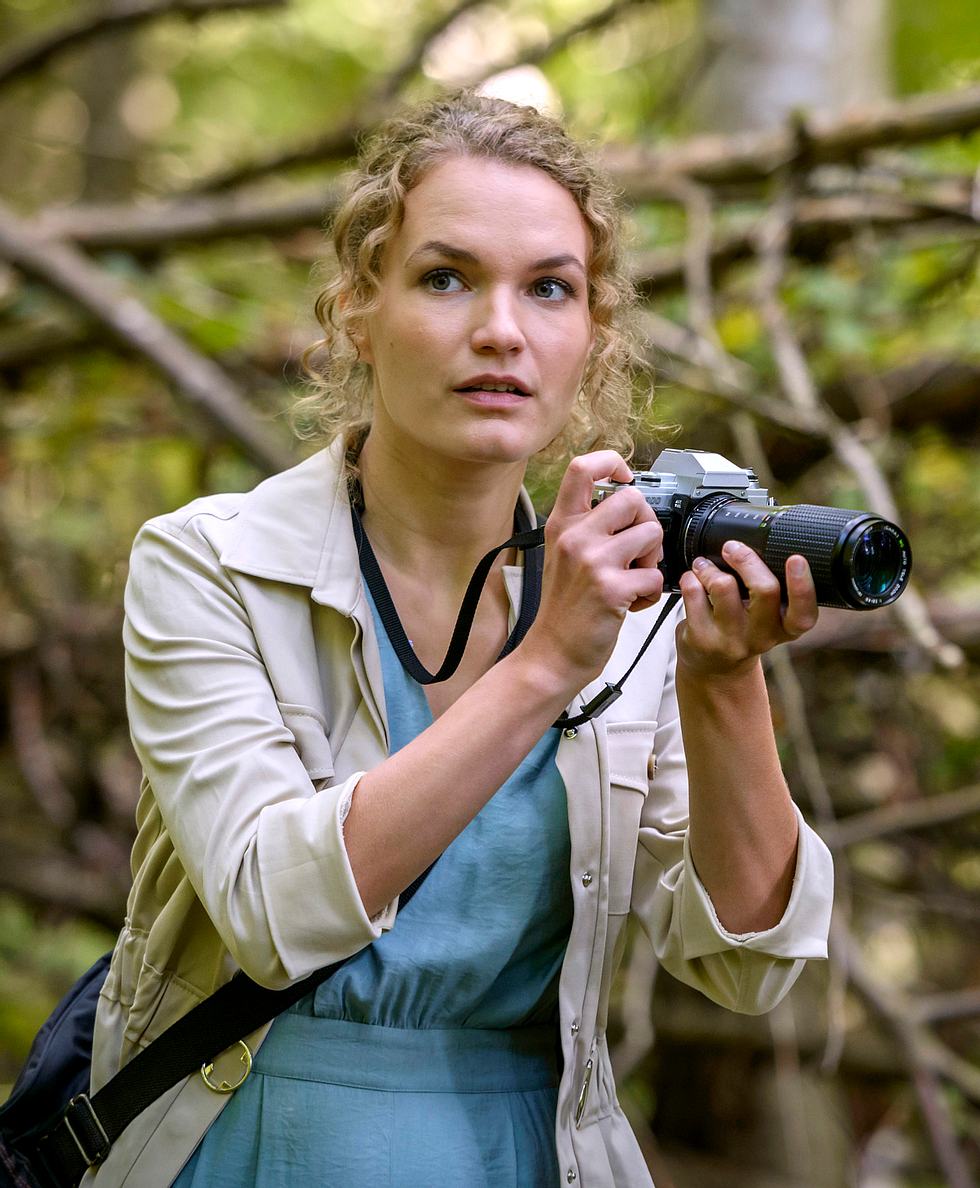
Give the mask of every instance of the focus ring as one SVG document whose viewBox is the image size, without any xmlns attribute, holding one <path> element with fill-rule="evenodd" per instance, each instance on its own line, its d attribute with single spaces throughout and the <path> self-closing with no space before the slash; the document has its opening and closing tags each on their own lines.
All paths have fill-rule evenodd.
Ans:
<svg viewBox="0 0 980 1188">
<path fill-rule="evenodd" d="M 825 606 L 846 607 L 850 605 L 840 596 L 834 579 L 833 564 L 836 547 L 845 528 L 857 518 L 866 514 L 858 511 L 798 503 L 780 510 L 773 518 L 763 559 L 775 573 L 784 573 L 786 561 L 792 554 L 801 554 L 807 558 L 815 584 L 819 603 Z"/>
</svg>

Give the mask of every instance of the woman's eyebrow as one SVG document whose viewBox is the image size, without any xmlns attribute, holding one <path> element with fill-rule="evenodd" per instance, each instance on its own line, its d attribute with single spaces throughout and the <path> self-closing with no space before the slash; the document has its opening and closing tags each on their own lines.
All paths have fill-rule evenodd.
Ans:
<svg viewBox="0 0 980 1188">
<path fill-rule="evenodd" d="M 434 254 L 471 263 L 478 263 L 478 257 L 468 250 L 437 240 L 429 240 L 422 244 L 412 252 L 406 260 L 406 267 L 417 257 L 427 254 Z"/>
<path fill-rule="evenodd" d="M 422 244 L 411 253 L 404 263 L 409 266 L 417 257 L 429 254 L 437 254 L 446 258 L 458 260 L 473 264 L 479 264 L 478 256 L 466 249 L 437 240 L 429 240 Z M 584 265 L 574 254 L 562 253 L 540 259 L 530 265 L 529 271 L 537 271 L 568 266 L 573 266 L 585 274 L 586 270 Z"/>
</svg>

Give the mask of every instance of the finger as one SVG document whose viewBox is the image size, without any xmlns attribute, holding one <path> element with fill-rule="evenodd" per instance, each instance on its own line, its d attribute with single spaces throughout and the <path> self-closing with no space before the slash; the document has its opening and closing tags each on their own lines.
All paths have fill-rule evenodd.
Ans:
<svg viewBox="0 0 980 1188">
<path fill-rule="evenodd" d="M 748 546 L 738 541 L 728 541 L 723 545 L 722 552 L 723 559 L 737 574 L 748 591 L 750 612 L 762 611 L 766 615 L 774 616 L 778 619 L 782 596 L 779 580 L 762 559 L 760 555 Z"/>
<path fill-rule="evenodd" d="M 696 575 L 690 571 L 685 571 L 678 581 L 685 607 L 685 616 L 689 630 L 702 639 L 709 639 L 715 631 L 713 614 L 706 590 Z"/>
<path fill-rule="evenodd" d="M 799 555 L 794 555 L 787 559 L 786 567 L 787 605 L 783 617 L 783 630 L 792 639 L 798 638 L 811 629 L 817 622 L 819 611 L 815 586 L 809 566 L 805 558 Z"/>
<path fill-rule="evenodd" d="M 623 487 L 601 501 L 590 513 L 590 522 L 598 528 L 611 534 L 622 530 L 632 524 L 657 521 L 656 514 L 647 502 L 641 492 L 634 487 Z"/>
<path fill-rule="evenodd" d="M 744 624 L 746 614 L 736 579 L 733 575 L 725 573 L 707 558 L 695 558 L 691 569 L 705 591 L 714 621 L 723 631 L 730 632 L 739 630 Z"/>
<path fill-rule="evenodd" d="M 662 571 L 655 569 L 641 571 L 633 570 L 629 571 L 632 579 L 630 588 L 632 593 L 631 600 L 627 608 L 631 613 L 646 609 L 656 604 L 660 599 L 663 593 L 664 579 Z"/>
<path fill-rule="evenodd" d="M 560 518 L 583 514 L 591 510 L 593 488 L 596 482 L 607 479 L 627 483 L 632 480 L 632 472 L 621 455 L 612 450 L 603 450 L 575 457 L 570 462 L 561 481 L 552 513 Z"/>
<path fill-rule="evenodd" d="M 612 564 L 620 565 L 624 567 L 647 568 L 655 567 L 662 558 L 663 529 L 655 517 L 653 520 L 637 523 L 619 531 L 607 539 L 603 551 L 603 556 Z"/>
</svg>

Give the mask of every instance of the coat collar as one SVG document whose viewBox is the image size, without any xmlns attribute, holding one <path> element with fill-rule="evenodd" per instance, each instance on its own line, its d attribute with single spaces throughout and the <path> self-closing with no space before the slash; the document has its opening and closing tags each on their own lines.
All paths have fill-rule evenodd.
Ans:
<svg viewBox="0 0 980 1188">
<path fill-rule="evenodd" d="M 353 530 L 343 463 L 343 443 L 340 439 L 291 468 L 267 478 L 244 497 L 236 518 L 237 535 L 219 556 L 222 566 L 250 575 L 310 587 L 312 599 L 350 616 L 363 596 L 359 558 Z M 528 493 L 523 488 L 519 498 L 533 523 L 535 514 Z M 515 567 L 517 578 L 507 574 L 510 597 L 518 593 L 520 570 Z"/>
<path fill-rule="evenodd" d="M 361 597 L 360 567 L 352 526 L 343 467 L 343 445 L 340 439 L 293 467 L 267 478 L 245 496 L 237 515 L 237 535 L 219 557 L 222 565 L 243 573 L 309 587 L 314 601 L 333 606 L 349 615 Z"/>
</svg>

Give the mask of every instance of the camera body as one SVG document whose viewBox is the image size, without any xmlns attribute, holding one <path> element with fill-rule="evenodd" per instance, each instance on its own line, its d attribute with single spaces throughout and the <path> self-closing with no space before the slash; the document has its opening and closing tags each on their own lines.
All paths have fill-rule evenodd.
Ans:
<svg viewBox="0 0 980 1188">
<path fill-rule="evenodd" d="M 626 485 L 636 486 L 657 516 L 664 530 L 662 569 L 667 590 L 678 589 L 680 576 L 698 556 L 705 556 L 729 574 L 734 571 L 722 560 L 721 549 L 726 540 L 738 540 L 756 550 L 780 581 L 785 598 L 785 563 L 789 556 L 801 553 L 810 565 L 820 605 L 865 610 L 887 605 L 898 597 L 907 585 L 911 568 L 911 548 L 906 535 L 895 525 L 868 512 L 806 504 L 778 506 L 751 469 L 742 468 L 717 453 L 694 450 L 664 449 L 650 470 L 636 472 L 630 485 L 604 481 L 594 485 L 593 504 L 598 504 Z"/>
</svg>

